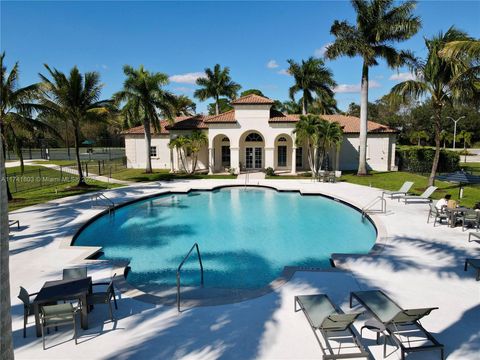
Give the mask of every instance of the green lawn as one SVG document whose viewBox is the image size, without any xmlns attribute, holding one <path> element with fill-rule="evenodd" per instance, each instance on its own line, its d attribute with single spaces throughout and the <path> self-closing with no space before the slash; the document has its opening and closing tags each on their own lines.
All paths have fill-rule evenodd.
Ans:
<svg viewBox="0 0 480 360">
<path fill-rule="evenodd" d="M 9 178 L 9 185 L 12 192 L 14 200 L 8 203 L 10 211 L 64 197 L 110 188 L 119 187 L 119 184 L 109 184 L 102 182 L 91 180 L 87 183 L 93 187 L 82 189 L 70 189 L 77 184 L 78 177 L 70 174 L 62 174 L 58 171 L 38 166 L 29 166 L 23 175 L 20 174 L 20 167 L 7 168 L 7 175 L 11 176 L 16 173 L 16 180 Z"/>
<path fill-rule="evenodd" d="M 146 174 L 144 169 L 127 169 L 122 171 L 112 174 L 112 177 L 117 179 L 122 180 L 137 182 L 160 181 L 168 181 L 182 179 L 235 179 L 237 175 L 208 175 L 198 174 L 194 175 L 182 174 L 175 174 L 169 173 L 169 170 L 154 170 L 154 172 L 150 174 Z"/>
</svg>

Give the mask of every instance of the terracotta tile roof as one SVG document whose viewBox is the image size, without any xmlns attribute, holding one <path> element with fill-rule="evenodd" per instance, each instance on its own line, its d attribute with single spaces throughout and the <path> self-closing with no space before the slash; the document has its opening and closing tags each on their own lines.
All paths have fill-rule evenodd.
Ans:
<svg viewBox="0 0 480 360">
<path fill-rule="evenodd" d="M 169 124 L 169 121 L 165 120 L 160 120 L 160 132 L 156 134 L 164 135 L 168 135 L 170 129 L 179 130 L 207 129 L 207 126 L 204 124 L 203 119 L 206 118 L 202 115 L 196 115 L 192 116 L 183 116 L 175 118 L 173 126 Z M 122 134 L 144 134 L 144 129 L 143 125 L 128 129 L 122 132 Z M 152 126 L 151 128 L 152 135 L 155 133 Z"/>
<path fill-rule="evenodd" d="M 320 115 L 324 119 L 333 122 L 338 122 L 342 126 L 344 133 L 360 133 L 360 120 L 358 117 L 335 114 L 336 115 Z M 297 114 L 283 114 L 281 113 L 274 116 L 271 115 L 269 122 L 274 123 L 293 123 L 298 122 L 301 115 Z M 375 133 L 394 133 L 398 131 L 387 126 L 372 121 L 368 121 L 368 132 Z"/>
<path fill-rule="evenodd" d="M 266 97 L 261 96 L 254 94 L 250 94 L 245 96 L 244 96 L 237 99 L 231 102 L 232 105 L 243 104 L 274 104 L 273 100 Z"/>
<path fill-rule="evenodd" d="M 225 112 L 218 115 L 205 116 L 204 121 L 206 123 L 234 123 L 236 122 L 235 117 L 235 113 L 234 109 L 229 111 Z"/>
</svg>

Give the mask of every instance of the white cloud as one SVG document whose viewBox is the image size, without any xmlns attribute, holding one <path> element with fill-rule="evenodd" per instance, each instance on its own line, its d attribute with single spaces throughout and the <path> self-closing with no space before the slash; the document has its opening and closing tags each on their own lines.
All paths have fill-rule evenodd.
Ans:
<svg viewBox="0 0 480 360">
<path fill-rule="evenodd" d="M 290 74 L 288 70 L 286 69 L 282 69 L 277 72 L 277 73 L 282 75 L 286 75 L 289 76 Z"/>
<path fill-rule="evenodd" d="M 334 92 L 337 93 L 360 93 L 361 89 L 361 85 L 359 84 L 339 84 L 334 88 Z M 379 88 L 382 87 L 380 83 L 374 80 L 370 80 L 369 83 L 369 89 L 375 88 Z"/>
<path fill-rule="evenodd" d="M 269 61 L 266 66 L 268 67 L 266 68 L 272 69 L 280 67 L 278 66 L 280 65 L 276 62 L 277 61 L 273 59 Z"/>
<path fill-rule="evenodd" d="M 400 81 L 415 80 L 416 78 L 416 77 L 413 73 L 409 72 L 400 72 L 392 74 L 389 78 L 389 80 L 396 81 Z"/>
<path fill-rule="evenodd" d="M 169 79 L 171 82 L 189 84 L 195 84 L 197 79 L 205 76 L 206 75 L 202 72 L 191 72 L 193 73 L 178 74 L 170 76 Z"/>
<path fill-rule="evenodd" d="M 95 66 L 96 68 L 100 68 L 104 70 L 108 70 L 110 68 L 105 64 L 96 64 Z"/>
<path fill-rule="evenodd" d="M 328 46 L 329 46 L 333 43 L 326 43 L 321 47 L 317 49 L 315 49 L 314 54 L 315 57 L 323 57 L 326 51 Z"/>
</svg>

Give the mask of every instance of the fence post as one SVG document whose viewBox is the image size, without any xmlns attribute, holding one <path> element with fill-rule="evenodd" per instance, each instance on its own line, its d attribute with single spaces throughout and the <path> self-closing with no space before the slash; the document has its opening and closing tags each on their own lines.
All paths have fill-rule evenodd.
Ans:
<svg viewBox="0 0 480 360">
<path fill-rule="evenodd" d="M 41 172 L 41 169 L 39 167 L 38 172 L 39 172 L 40 186 L 41 188 L 43 185 Z"/>
<path fill-rule="evenodd" d="M 15 172 L 14 174 L 14 184 L 15 192 L 16 192 L 18 191 L 17 186 L 17 178 Z M 8 182 L 8 177 L 7 180 Z"/>
<path fill-rule="evenodd" d="M 88 177 L 89 176 L 88 171 L 88 164 L 89 163 L 85 162 L 85 167 L 86 177 Z"/>
<path fill-rule="evenodd" d="M 99 159 L 98 164 L 98 175 L 101 175 L 101 163 Z"/>
<path fill-rule="evenodd" d="M 64 166 L 60 165 L 60 182 L 62 182 L 63 174 L 63 167 Z"/>
</svg>

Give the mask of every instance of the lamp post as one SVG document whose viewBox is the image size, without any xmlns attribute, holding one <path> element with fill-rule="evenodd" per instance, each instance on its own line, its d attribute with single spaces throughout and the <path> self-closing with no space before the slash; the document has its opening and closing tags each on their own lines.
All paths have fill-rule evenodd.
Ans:
<svg viewBox="0 0 480 360">
<path fill-rule="evenodd" d="M 451 117 L 446 117 L 450 119 L 454 122 L 454 132 L 453 145 L 453 149 L 455 149 L 456 140 L 456 136 L 457 122 L 466 117 L 464 116 L 462 116 L 457 119 L 456 120 Z"/>
</svg>

